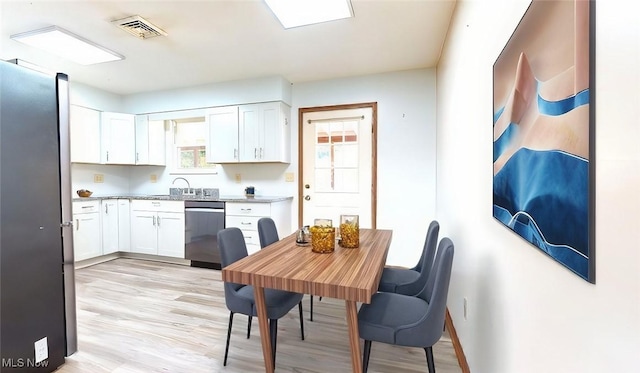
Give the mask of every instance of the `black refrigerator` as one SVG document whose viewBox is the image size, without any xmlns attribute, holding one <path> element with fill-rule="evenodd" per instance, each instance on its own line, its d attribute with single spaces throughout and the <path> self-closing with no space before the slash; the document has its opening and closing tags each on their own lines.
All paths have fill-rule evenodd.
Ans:
<svg viewBox="0 0 640 373">
<path fill-rule="evenodd" d="M 69 92 L 67 76 L 63 74 L 49 75 L 12 63 L 0 60 L 0 342 L 0 372 L 52 372 L 65 362 L 65 358 L 77 350 L 74 268 L 73 261 L 69 143 Z"/>
</svg>

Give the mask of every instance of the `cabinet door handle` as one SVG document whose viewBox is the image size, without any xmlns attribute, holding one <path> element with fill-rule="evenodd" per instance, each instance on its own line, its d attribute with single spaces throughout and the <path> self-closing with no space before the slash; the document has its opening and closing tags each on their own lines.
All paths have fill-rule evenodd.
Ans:
<svg viewBox="0 0 640 373">
<path fill-rule="evenodd" d="M 79 230 L 80 225 L 79 222 L 81 220 L 77 219 L 76 220 L 76 230 Z"/>
<path fill-rule="evenodd" d="M 243 211 L 249 212 L 253 209 L 249 208 L 241 208 L 241 211 Z"/>
<path fill-rule="evenodd" d="M 156 216 L 153 216 L 153 225 L 156 226 Z"/>
<path fill-rule="evenodd" d="M 106 160 L 108 163 L 109 159 L 109 151 L 106 151 Z"/>
<path fill-rule="evenodd" d="M 241 222 L 241 225 L 251 225 L 251 222 Z"/>
<path fill-rule="evenodd" d="M 257 148 L 254 148 L 254 159 L 257 159 Z"/>
<path fill-rule="evenodd" d="M 260 159 L 263 159 L 264 155 L 263 157 L 263 149 L 261 146 L 260 151 Z"/>
<path fill-rule="evenodd" d="M 140 153 L 136 152 L 136 162 L 139 162 L 139 154 Z"/>
<path fill-rule="evenodd" d="M 105 204 L 105 214 L 108 214 L 108 204 Z"/>
<path fill-rule="evenodd" d="M 161 220 L 159 216 L 157 218 L 157 226 L 160 227 L 160 220 Z"/>
<path fill-rule="evenodd" d="M 233 159 L 237 159 L 238 158 L 237 155 L 237 148 L 234 148 L 234 154 Z"/>
</svg>

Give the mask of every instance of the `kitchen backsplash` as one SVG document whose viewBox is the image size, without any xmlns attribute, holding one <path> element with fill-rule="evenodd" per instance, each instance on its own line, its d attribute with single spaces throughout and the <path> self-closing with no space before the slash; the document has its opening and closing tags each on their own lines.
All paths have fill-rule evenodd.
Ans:
<svg viewBox="0 0 640 373">
<path fill-rule="evenodd" d="M 174 180 L 178 177 L 188 179 L 191 188 L 218 188 L 221 195 L 243 195 L 245 187 L 254 185 L 256 196 L 292 196 L 296 194 L 297 178 L 292 182 L 285 182 L 285 172 L 292 172 L 287 164 L 245 164 L 218 166 L 212 171 L 216 174 L 175 174 L 168 172 L 167 167 L 153 166 L 125 166 L 86 164 L 72 164 L 72 190 L 85 189 L 91 190 L 97 196 L 102 195 L 125 194 L 168 194 L 171 187 L 186 188 L 188 184 L 183 180 Z M 240 182 L 236 182 L 236 174 L 240 174 Z M 96 174 L 99 180 L 102 176 L 102 182 L 96 182 Z"/>
</svg>

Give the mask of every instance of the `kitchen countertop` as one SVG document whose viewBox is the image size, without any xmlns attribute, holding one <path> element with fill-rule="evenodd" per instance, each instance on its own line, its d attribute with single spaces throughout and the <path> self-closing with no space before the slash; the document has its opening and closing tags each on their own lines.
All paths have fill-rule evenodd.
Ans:
<svg viewBox="0 0 640 373">
<path fill-rule="evenodd" d="M 198 196 L 199 197 L 180 195 L 101 195 L 103 196 L 80 197 L 73 198 L 73 202 L 109 199 L 128 199 L 151 200 L 190 201 L 210 201 L 233 202 L 269 203 L 290 200 L 294 198 L 291 196 L 257 196 L 249 198 L 242 195 L 222 195 L 215 199 Z"/>
</svg>

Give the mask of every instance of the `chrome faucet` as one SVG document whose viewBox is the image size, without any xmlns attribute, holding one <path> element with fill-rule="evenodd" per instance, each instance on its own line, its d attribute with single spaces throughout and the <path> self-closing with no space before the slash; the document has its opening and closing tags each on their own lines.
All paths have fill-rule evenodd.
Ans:
<svg viewBox="0 0 640 373">
<path fill-rule="evenodd" d="M 172 185 L 178 180 L 184 180 L 187 184 L 187 188 L 186 192 L 183 192 L 183 194 L 194 194 L 195 192 L 196 191 L 192 192 L 191 193 L 191 189 L 189 181 L 186 178 L 182 177 L 177 177 L 173 180 Z"/>
</svg>

